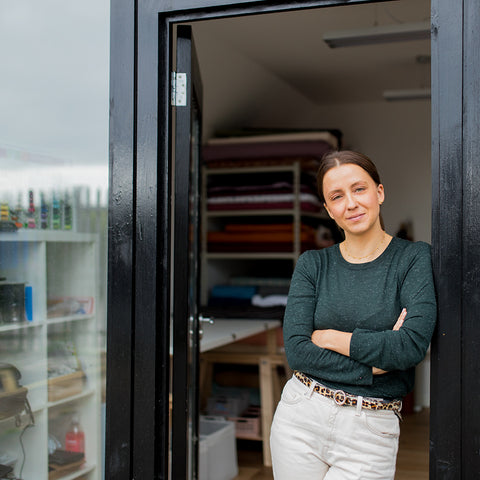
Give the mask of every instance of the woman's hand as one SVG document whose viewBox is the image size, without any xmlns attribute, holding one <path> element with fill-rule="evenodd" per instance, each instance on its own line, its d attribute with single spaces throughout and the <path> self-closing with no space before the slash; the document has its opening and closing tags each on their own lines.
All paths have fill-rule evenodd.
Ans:
<svg viewBox="0 0 480 480">
<path fill-rule="evenodd" d="M 350 356 L 350 345 L 352 333 L 339 331 L 332 329 L 325 329 L 323 330 L 314 330 L 311 336 L 312 342 L 319 347 L 333 351 L 334 351 L 348 357 Z M 402 326 L 407 314 L 406 308 L 403 308 L 393 328 L 394 331 L 398 331 Z M 380 375 L 388 372 L 376 367 L 372 367 L 372 373 L 375 375 Z"/>
<path fill-rule="evenodd" d="M 398 331 L 402 326 L 406 317 L 407 313 L 407 312 L 406 308 L 403 308 L 393 328 L 394 331 Z"/>
<path fill-rule="evenodd" d="M 407 312 L 406 308 L 403 308 L 392 330 L 394 331 L 398 331 L 402 326 L 406 317 L 407 313 Z M 372 371 L 373 375 L 379 375 L 387 373 L 388 372 L 376 367 L 372 367 Z"/>
<path fill-rule="evenodd" d="M 334 351 L 348 357 L 350 353 L 350 344 L 352 333 L 329 329 L 313 331 L 311 338 L 312 342 L 319 347 L 322 348 Z"/>
</svg>

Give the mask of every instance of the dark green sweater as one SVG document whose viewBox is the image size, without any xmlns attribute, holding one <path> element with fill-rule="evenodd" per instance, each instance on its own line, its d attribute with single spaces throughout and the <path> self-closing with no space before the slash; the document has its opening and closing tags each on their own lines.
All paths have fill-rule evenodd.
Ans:
<svg viewBox="0 0 480 480">
<path fill-rule="evenodd" d="M 326 249 L 305 252 L 299 258 L 292 278 L 284 320 L 284 337 L 286 354 L 290 367 L 306 374 L 327 386 L 358 395 L 386 398 L 402 398 L 414 387 L 414 368 L 424 357 L 428 348 L 436 321 L 436 303 L 429 245 L 423 242 L 411 242 L 394 237 L 385 251 L 374 261 L 361 264 L 351 264 L 343 259 L 338 244 Z M 352 333 L 349 357 L 319 347 L 311 342 L 311 333 L 317 329 L 334 329 Z M 399 332 L 392 329 L 403 307 L 407 308 L 407 316 Z M 372 375 L 373 365 L 389 372 L 382 375 Z"/>
</svg>

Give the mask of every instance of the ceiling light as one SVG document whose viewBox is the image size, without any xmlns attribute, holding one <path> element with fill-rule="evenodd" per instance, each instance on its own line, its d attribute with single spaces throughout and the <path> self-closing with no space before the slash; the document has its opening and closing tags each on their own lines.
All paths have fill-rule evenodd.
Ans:
<svg viewBox="0 0 480 480">
<path fill-rule="evenodd" d="M 408 23 L 384 25 L 367 28 L 341 31 L 332 32 L 328 32 L 323 35 L 323 40 L 327 43 L 330 48 L 378 44 L 393 42 L 430 39 L 430 22 L 419 22 L 417 23 Z"/>
<path fill-rule="evenodd" d="M 431 90 L 428 88 L 424 88 L 422 89 L 413 89 L 391 90 L 387 90 L 383 92 L 383 96 L 385 100 L 390 101 L 414 100 L 425 99 L 431 99 Z"/>
</svg>

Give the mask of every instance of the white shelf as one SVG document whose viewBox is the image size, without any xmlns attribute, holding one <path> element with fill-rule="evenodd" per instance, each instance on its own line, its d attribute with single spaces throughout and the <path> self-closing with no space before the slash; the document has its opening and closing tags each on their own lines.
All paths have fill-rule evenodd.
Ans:
<svg viewBox="0 0 480 480">
<path fill-rule="evenodd" d="M 64 398 L 60 400 L 58 400 L 54 402 L 48 402 L 47 407 L 50 408 L 59 406 L 74 402 L 78 400 L 86 398 L 91 396 L 95 394 L 95 390 L 91 389 L 88 389 L 79 394 Z"/>
<path fill-rule="evenodd" d="M 0 232 L 0 242 L 45 242 L 90 242 L 95 241 L 96 234 L 79 233 L 68 231 L 55 230 L 21 229 L 16 232 Z"/>
<path fill-rule="evenodd" d="M 48 480 L 48 440 L 50 434 L 63 441 L 73 414 L 78 414 L 86 439 L 86 459 L 88 463 L 84 467 L 59 478 L 66 480 L 85 477 L 89 480 L 100 480 L 101 450 L 101 412 L 100 351 L 96 346 L 98 320 L 95 313 L 70 315 L 47 318 L 47 301 L 49 297 L 84 297 L 93 298 L 94 306 L 97 301 L 98 235 L 54 230 L 20 230 L 16 232 L 0 233 L 0 277 L 6 277 L 7 281 L 32 285 L 33 321 L 14 324 L 1 324 L 0 329 L 0 362 L 14 365 L 21 373 L 20 384 L 28 389 L 27 397 L 33 409 L 36 427 L 27 429 L 23 438 L 26 459 L 22 475 L 22 480 Z M 86 377 L 85 389 L 80 393 L 52 402 L 48 402 L 48 367 L 55 353 L 57 365 L 72 363 L 74 353 L 82 364 Z M 29 418 L 22 413 L 23 425 L 17 428 L 13 417 L 0 423 L 0 450 L 16 458 L 22 458 L 22 447 L 18 441 L 19 433 Z M 67 395 L 69 387 L 75 393 L 75 388 L 68 384 L 64 386 Z M 17 462 L 15 473 L 18 477 L 20 466 Z"/>
<path fill-rule="evenodd" d="M 84 315 L 82 314 L 78 314 L 80 315 L 74 315 L 59 317 L 50 317 L 52 318 L 47 317 L 47 324 L 49 325 L 65 323 L 71 322 L 84 321 L 89 320 L 94 318 L 96 317 L 92 314 Z"/>
<path fill-rule="evenodd" d="M 96 467 L 95 465 L 87 465 L 73 472 L 60 477 L 59 476 L 57 480 L 74 480 L 81 477 L 82 476 L 94 471 Z"/>
<path fill-rule="evenodd" d="M 30 321 L 26 322 L 9 324 L 4 324 L 0 326 L 0 334 L 4 332 L 20 330 L 34 328 L 41 327 L 45 325 L 45 322 L 37 321 Z"/>
</svg>

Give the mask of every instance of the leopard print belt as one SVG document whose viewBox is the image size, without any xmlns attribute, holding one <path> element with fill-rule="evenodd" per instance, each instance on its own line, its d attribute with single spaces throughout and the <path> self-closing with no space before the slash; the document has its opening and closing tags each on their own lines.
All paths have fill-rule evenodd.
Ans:
<svg viewBox="0 0 480 480">
<path fill-rule="evenodd" d="M 342 390 L 334 390 L 320 384 L 316 383 L 313 389 L 313 391 L 325 397 L 333 399 L 337 405 L 356 406 L 358 402 L 359 397 L 347 393 Z M 391 410 L 399 413 L 402 408 L 402 400 L 395 400 L 387 402 L 378 399 L 368 398 L 362 398 L 362 408 L 373 410 Z M 294 374 L 299 381 L 308 387 L 310 387 L 312 383 L 312 379 L 299 371 L 295 371 Z"/>
</svg>

